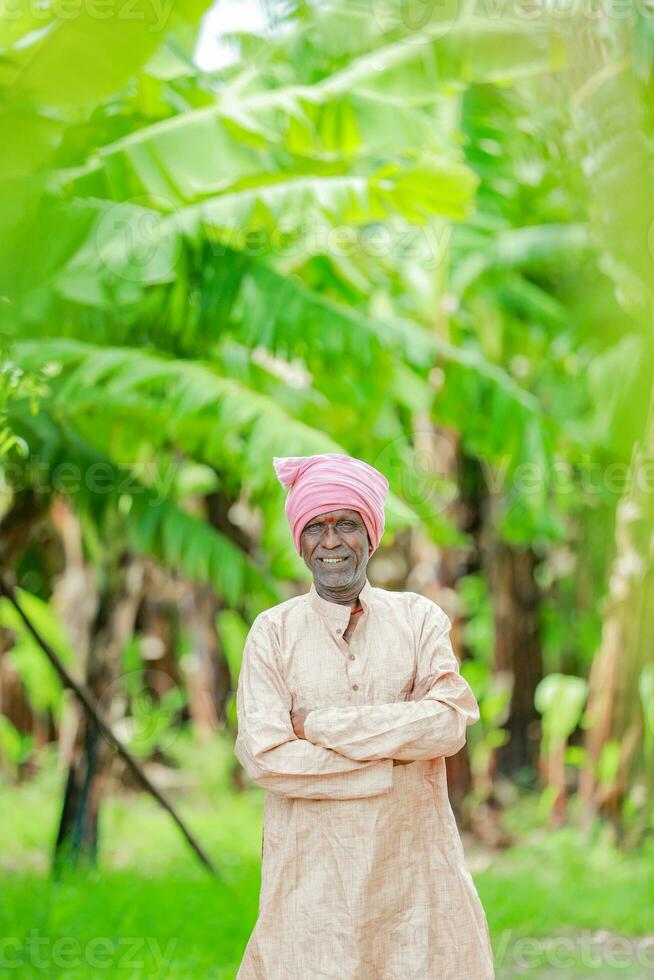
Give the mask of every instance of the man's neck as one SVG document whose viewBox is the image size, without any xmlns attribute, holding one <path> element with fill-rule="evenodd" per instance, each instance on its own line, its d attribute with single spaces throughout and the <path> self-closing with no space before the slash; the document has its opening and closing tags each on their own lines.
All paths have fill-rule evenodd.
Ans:
<svg viewBox="0 0 654 980">
<path fill-rule="evenodd" d="M 318 595 L 327 601 L 350 606 L 354 608 L 359 606 L 359 595 L 365 584 L 366 580 L 365 578 L 343 590 L 324 590 L 320 584 L 314 581 L 315 588 Z"/>
</svg>

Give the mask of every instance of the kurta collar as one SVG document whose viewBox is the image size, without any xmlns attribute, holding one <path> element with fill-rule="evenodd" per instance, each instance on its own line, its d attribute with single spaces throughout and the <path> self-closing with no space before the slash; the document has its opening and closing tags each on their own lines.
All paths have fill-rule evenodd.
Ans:
<svg viewBox="0 0 654 980">
<path fill-rule="evenodd" d="M 351 613 L 351 606 L 326 600 L 319 595 L 313 582 L 308 595 L 311 606 L 326 619 L 344 629 L 348 624 Z M 367 614 L 372 596 L 372 587 L 366 577 L 365 583 L 359 594 L 359 601 L 364 611 L 363 615 Z"/>
</svg>

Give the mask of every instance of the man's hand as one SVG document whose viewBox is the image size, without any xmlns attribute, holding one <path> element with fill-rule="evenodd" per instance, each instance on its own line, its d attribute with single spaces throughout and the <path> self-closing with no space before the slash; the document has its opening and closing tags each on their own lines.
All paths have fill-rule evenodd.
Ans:
<svg viewBox="0 0 654 980">
<path fill-rule="evenodd" d="M 402 700 L 407 701 L 419 701 L 426 695 L 437 679 L 437 674 L 430 674 L 421 679 L 416 681 L 412 686 L 411 680 L 402 690 Z M 406 765 L 416 760 L 403 760 L 393 759 L 393 765 Z"/>
<path fill-rule="evenodd" d="M 402 692 L 404 696 L 403 700 L 408 701 L 419 701 L 426 695 L 433 686 L 437 679 L 438 674 L 430 674 L 418 680 L 416 680 L 411 690 L 407 684 Z"/>
<path fill-rule="evenodd" d="M 291 721 L 294 731 L 298 738 L 305 738 L 304 729 L 304 723 L 307 715 L 311 709 L 304 707 L 295 709 L 291 713 Z"/>
</svg>

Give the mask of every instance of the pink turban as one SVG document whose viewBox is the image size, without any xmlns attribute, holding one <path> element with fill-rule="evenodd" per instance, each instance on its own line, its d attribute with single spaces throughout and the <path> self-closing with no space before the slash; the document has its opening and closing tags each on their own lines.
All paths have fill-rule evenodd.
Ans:
<svg viewBox="0 0 654 980">
<path fill-rule="evenodd" d="M 318 455 L 299 457 L 273 458 L 273 465 L 282 486 L 290 488 L 285 505 L 285 513 L 291 528 L 296 549 L 301 556 L 300 536 L 305 526 L 312 518 L 332 510 L 341 509 L 351 509 L 359 512 L 365 524 L 373 551 L 377 548 L 384 530 L 384 504 L 389 486 L 388 480 L 376 469 L 362 460 L 344 454 L 326 453 Z"/>
</svg>

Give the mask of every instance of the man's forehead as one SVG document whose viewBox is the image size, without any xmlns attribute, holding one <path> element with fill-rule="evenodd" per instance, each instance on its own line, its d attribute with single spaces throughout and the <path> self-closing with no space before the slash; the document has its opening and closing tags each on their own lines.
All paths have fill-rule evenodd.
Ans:
<svg viewBox="0 0 654 980">
<path fill-rule="evenodd" d="M 320 521 L 337 520 L 346 517 L 361 520 L 361 516 L 358 511 L 349 509 L 337 509 L 320 514 L 311 519 L 310 523 L 313 521 Z"/>
</svg>

